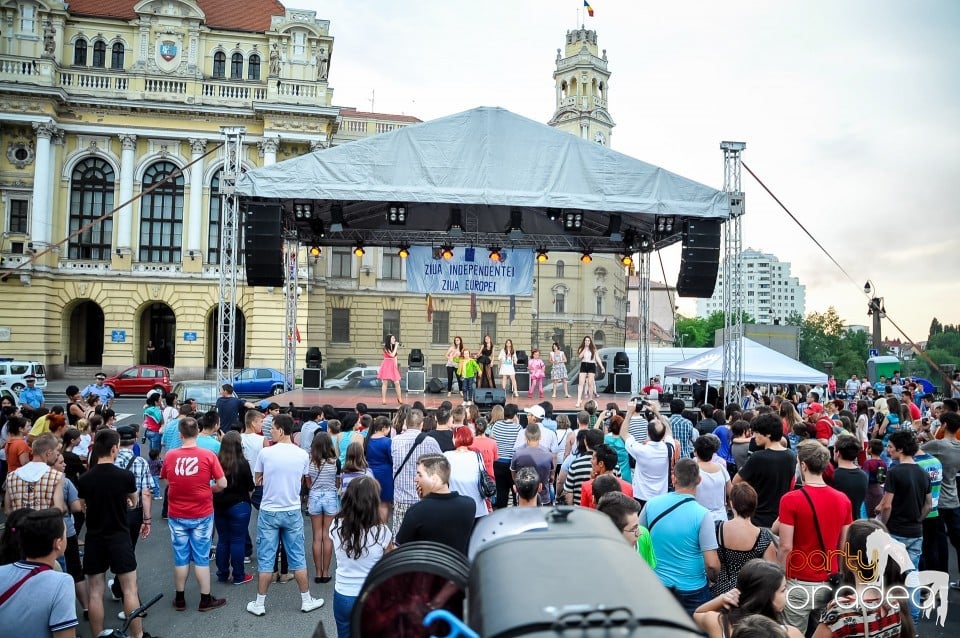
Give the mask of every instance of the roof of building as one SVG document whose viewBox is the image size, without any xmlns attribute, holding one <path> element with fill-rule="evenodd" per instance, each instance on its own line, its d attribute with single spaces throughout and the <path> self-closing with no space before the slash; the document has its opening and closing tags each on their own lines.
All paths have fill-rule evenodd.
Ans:
<svg viewBox="0 0 960 638">
<path fill-rule="evenodd" d="M 372 112 L 364 112 L 356 110 L 354 107 L 340 107 L 340 116 L 359 119 L 381 120 L 401 122 L 418 123 L 422 122 L 422 120 L 414 116 L 393 114 Z"/>
<path fill-rule="evenodd" d="M 209 27 L 241 31 L 265 32 L 269 30 L 272 16 L 285 14 L 286 8 L 277 0 L 194 0 L 206 16 L 205 24 Z M 127 19 L 134 19 L 138 16 L 134 10 L 138 0 L 71 0 L 69 4 L 69 12 L 74 15 L 108 18 Z"/>
</svg>

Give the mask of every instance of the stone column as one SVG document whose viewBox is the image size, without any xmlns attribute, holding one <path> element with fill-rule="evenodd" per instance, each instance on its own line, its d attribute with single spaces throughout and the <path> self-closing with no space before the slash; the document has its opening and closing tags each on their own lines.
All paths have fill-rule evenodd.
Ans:
<svg viewBox="0 0 960 638">
<path fill-rule="evenodd" d="M 119 134 L 121 145 L 121 163 L 120 167 L 119 204 L 123 204 L 132 200 L 134 189 L 135 157 L 137 136 L 129 134 Z M 125 204 L 116 215 L 116 234 L 115 247 L 125 255 L 132 251 L 132 204 Z"/>
<path fill-rule="evenodd" d="M 191 147 L 191 161 L 196 161 L 192 165 L 190 171 L 190 191 L 189 206 L 187 214 L 187 251 L 194 251 L 194 261 L 202 261 L 202 253 L 201 249 L 202 241 L 203 217 L 202 203 L 204 162 L 202 157 L 205 152 L 207 141 L 203 139 L 191 138 L 189 142 Z"/>
<path fill-rule="evenodd" d="M 52 220 L 49 195 L 49 190 L 52 186 L 51 179 L 51 139 L 57 130 L 53 123 L 34 123 L 33 126 L 37 134 L 37 139 L 34 163 L 34 178 L 32 198 L 31 240 L 37 250 L 47 247 L 51 243 L 52 229 Z"/>
<path fill-rule="evenodd" d="M 268 166 L 276 163 L 276 155 L 280 142 L 279 138 L 265 138 L 258 144 L 260 153 L 263 158 L 263 166 Z"/>
<path fill-rule="evenodd" d="M 57 176 L 58 156 L 57 146 L 63 148 L 65 141 L 65 132 L 61 129 L 57 129 L 51 138 L 51 146 L 49 173 L 51 177 L 50 186 L 47 191 L 47 195 L 48 199 L 47 204 L 52 227 L 55 222 L 55 198 L 56 184 L 59 180 Z M 56 240 L 61 240 L 68 231 L 69 224 L 67 220 L 63 220 L 60 225 L 62 234 L 57 232 Z"/>
</svg>

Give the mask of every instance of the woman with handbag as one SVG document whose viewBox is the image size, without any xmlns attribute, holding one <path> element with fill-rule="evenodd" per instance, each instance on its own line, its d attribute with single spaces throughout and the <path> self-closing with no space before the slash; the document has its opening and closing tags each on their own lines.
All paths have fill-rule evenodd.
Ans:
<svg viewBox="0 0 960 638">
<path fill-rule="evenodd" d="M 474 442 L 474 437 L 467 426 L 456 427 L 453 434 L 455 450 L 443 453 L 451 467 L 449 482 L 450 490 L 471 498 L 475 501 L 476 507 L 475 517 L 479 518 L 489 513 L 485 495 L 481 493 L 486 473 L 485 465 L 481 454 L 469 448 Z"/>
</svg>

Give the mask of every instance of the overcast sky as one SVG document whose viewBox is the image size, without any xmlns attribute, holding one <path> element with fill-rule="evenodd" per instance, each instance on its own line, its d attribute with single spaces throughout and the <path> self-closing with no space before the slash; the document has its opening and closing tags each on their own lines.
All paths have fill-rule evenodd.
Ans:
<svg viewBox="0 0 960 638">
<path fill-rule="evenodd" d="M 933 315 L 945 323 L 960 323 L 960 209 L 960 3 L 956 0 L 805 0 L 801 2 L 595 0 L 595 18 L 581 14 L 580 20 L 598 33 L 600 48 L 607 50 L 610 71 L 609 110 L 616 123 L 611 142 L 614 149 L 720 189 L 723 183 L 721 139 L 747 142 L 743 159 L 859 283 L 852 285 L 744 170 L 742 185 L 747 197 L 743 245 L 776 254 L 807 287 L 807 313 L 834 305 L 849 324 L 868 324 L 862 281 L 872 279 L 890 314 L 916 341 L 925 339 Z M 367 110 L 382 112 L 411 114 L 426 120 L 484 105 L 499 106 L 546 123 L 555 110 L 554 59 L 567 30 L 575 28 L 582 0 L 523 0 L 505 3 L 474 0 L 288 0 L 287 7 L 316 10 L 320 18 L 330 20 L 334 43 L 330 74 L 335 104 Z M 668 281 L 675 283 L 680 253 L 676 247 L 664 252 Z M 693 301 L 682 301 L 681 312 L 693 313 Z M 897 336 L 892 326 L 884 323 L 884 336 Z M 657 259 L 653 260 L 653 276 L 661 280 Z"/>
</svg>

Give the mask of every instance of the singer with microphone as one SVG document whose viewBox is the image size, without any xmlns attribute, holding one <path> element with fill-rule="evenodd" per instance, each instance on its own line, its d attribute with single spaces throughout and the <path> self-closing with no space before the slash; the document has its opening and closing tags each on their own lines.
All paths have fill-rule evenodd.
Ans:
<svg viewBox="0 0 960 638">
<path fill-rule="evenodd" d="M 389 380 L 393 382 L 396 393 L 398 404 L 402 404 L 402 399 L 400 385 L 400 373 L 397 356 L 397 352 L 400 345 L 394 335 L 391 334 L 386 336 L 383 347 L 383 360 L 378 371 L 377 377 L 381 380 L 381 385 L 382 403 L 386 405 L 387 399 L 386 398 Z"/>
</svg>

